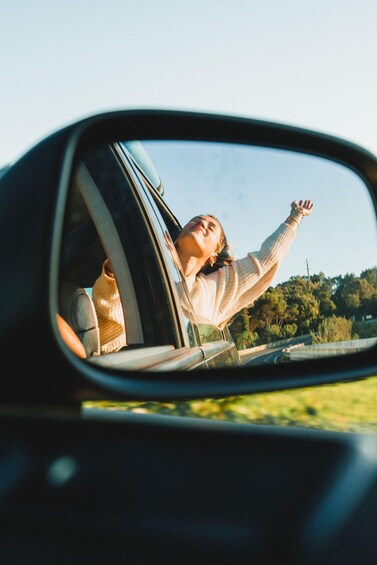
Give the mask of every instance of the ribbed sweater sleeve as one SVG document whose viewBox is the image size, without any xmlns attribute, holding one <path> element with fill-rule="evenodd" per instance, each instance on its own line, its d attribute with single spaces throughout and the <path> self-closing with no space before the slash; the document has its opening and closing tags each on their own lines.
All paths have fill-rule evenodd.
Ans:
<svg viewBox="0 0 377 565">
<path fill-rule="evenodd" d="M 192 280 L 187 281 L 196 318 L 200 322 L 211 323 L 220 327 L 224 326 L 227 320 L 244 307 L 251 305 L 255 300 L 265 292 L 270 285 L 280 263 L 287 254 L 296 234 L 295 230 L 287 224 L 282 223 L 277 230 L 264 241 L 259 251 L 251 252 L 245 257 L 208 275 L 199 274 Z"/>
<path fill-rule="evenodd" d="M 127 344 L 126 339 L 123 311 L 119 293 L 115 278 L 107 275 L 103 264 L 101 275 L 96 281 L 93 287 L 92 295 L 98 319 L 101 349 L 101 353 L 108 353 L 112 351 L 116 351 Z"/>
<path fill-rule="evenodd" d="M 186 278 L 187 287 L 191 301 L 194 317 L 199 322 L 211 324 L 223 327 L 230 318 L 244 307 L 251 305 L 255 300 L 265 292 L 271 283 L 280 263 L 288 253 L 291 244 L 295 238 L 296 231 L 287 224 L 282 223 L 277 230 L 264 241 L 259 251 L 251 252 L 245 257 L 208 275 L 201 274 Z M 115 278 L 108 276 L 103 266 L 101 275 L 97 280 L 93 288 L 93 300 L 97 313 L 100 331 L 101 353 L 106 353 L 117 350 L 126 345 L 125 327 L 122 306 Z"/>
</svg>

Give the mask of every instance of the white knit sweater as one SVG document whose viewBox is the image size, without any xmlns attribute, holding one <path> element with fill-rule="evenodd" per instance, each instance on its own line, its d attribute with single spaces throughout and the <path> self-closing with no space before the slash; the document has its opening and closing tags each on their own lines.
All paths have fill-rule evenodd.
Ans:
<svg viewBox="0 0 377 565">
<path fill-rule="evenodd" d="M 296 234 L 296 230 L 283 222 L 276 231 L 265 240 L 259 251 L 250 253 L 245 257 L 217 270 L 209 275 L 205 275 L 201 273 L 185 278 L 187 285 L 196 322 L 210 323 L 221 328 L 226 325 L 227 320 L 243 308 L 250 305 L 267 290 L 281 262 L 287 254 Z M 93 288 L 93 299 L 99 320 L 101 347 L 101 352 L 105 353 L 118 350 L 126 344 L 125 328 L 122 307 L 115 279 L 107 276 L 103 268 L 101 276 L 97 280 Z"/>
<path fill-rule="evenodd" d="M 250 305 L 268 289 L 280 263 L 288 253 L 290 245 L 295 237 L 295 230 L 283 222 L 274 233 L 265 240 L 259 251 L 251 252 L 245 257 L 208 275 L 199 274 L 195 276 L 186 278 L 192 304 L 198 322 L 211 323 L 222 328 L 228 319 L 245 307 Z"/>
</svg>

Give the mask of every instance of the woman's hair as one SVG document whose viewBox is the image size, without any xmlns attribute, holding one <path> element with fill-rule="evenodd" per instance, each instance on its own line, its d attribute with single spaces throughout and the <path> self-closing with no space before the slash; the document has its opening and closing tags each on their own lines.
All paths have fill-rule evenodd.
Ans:
<svg viewBox="0 0 377 565">
<path fill-rule="evenodd" d="M 216 271 L 220 268 L 228 265 L 232 263 L 235 259 L 230 253 L 230 248 L 226 238 L 224 230 L 221 223 L 216 216 L 209 214 L 207 215 L 212 218 L 219 224 L 220 228 L 220 239 L 218 247 L 216 250 L 217 258 L 213 265 L 207 262 L 202 268 L 199 272 L 206 275 Z"/>
</svg>

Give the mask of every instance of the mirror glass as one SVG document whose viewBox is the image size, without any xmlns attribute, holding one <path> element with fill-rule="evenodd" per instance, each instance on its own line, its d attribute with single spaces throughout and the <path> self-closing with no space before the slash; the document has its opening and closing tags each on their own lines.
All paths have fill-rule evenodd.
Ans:
<svg viewBox="0 0 377 565">
<path fill-rule="evenodd" d="M 361 178 L 343 165 L 311 155 L 270 148 L 215 142 L 136 140 L 95 147 L 79 156 L 68 196 L 63 233 L 59 280 L 59 312 L 62 339 L 78 354 L 92 363 L 129 370 L 190 370 L 248 364 L 287 363 L 327 356 L 350 354 L 375 345 L 377 333 L 377 236 L 375 211 L 368 190 Z"/>
</svg>

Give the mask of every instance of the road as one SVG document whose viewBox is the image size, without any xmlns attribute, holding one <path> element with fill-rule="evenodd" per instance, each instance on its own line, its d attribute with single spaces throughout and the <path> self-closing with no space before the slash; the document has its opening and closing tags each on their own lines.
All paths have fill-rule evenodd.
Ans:
<svg viewBox="0 0 377 565">
<path fill-rule="evenodd" d="M 283 350 L 286 346 L 282 347 L 267 349 L 257 352 L 243 364 L 246 366 L 265 364 L 270 364 L 274 363 L 275 364 L 280 362 L 283 355 Z"/>
<path fill-rule="evenodd" d="M 245 366 L 257 365 L 266 364 L 276 364 L 282 362 L 282 358 L 284 354 L 283 351 L 286 348 L 294 344 L 285 342 L 278 346 L 276 345 L 247 355 L 247 360 L 242 364 Z M 296 343 L 296 344 L 301 343 L 307 344 L 311 343 L 312 339 L 310 335 L 298 337 Z"/>
</svg>

